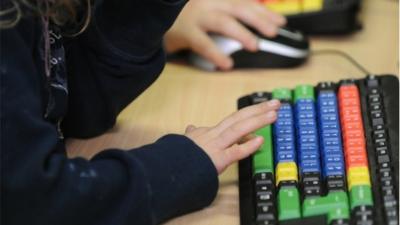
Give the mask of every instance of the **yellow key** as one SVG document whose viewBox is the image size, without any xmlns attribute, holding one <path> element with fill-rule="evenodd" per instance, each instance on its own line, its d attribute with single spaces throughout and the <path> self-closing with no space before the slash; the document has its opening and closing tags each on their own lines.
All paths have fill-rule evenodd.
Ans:
<svg viewBox="0 0 400 225">
<path fill-rule="evenodd" d="M 278 164 L 276 168 L 276 186 L 278 186 L 281 181 L 291 181 L 293 180 L 298 181 L 298 174 L 297 167 L 296 163 L 292 162 L 285 162 L 281 163 L 278 163 Z"/>
<path fill-rule="evenodd" d="M 303 12 L 318 11 L 320 11 L 322 9 L 323 5 L 323 0 L 303 0 L 303 3 L 302 8 Z"/>
<path fill-rule="evenodd" d="M 367 167 L 350 167 L 348 170 L 347 178 L 348 182 L 348 186 L 349 192 L 353 186 L 360 185 L 366 185 L 371 186 L 370 179 L 369 171 Z"/>
<path fill-rule="evenodd" d="M 299 1 L 295 0 L 285 0 L 287 1 L 277 2 L 270 2 L 266 4 L 268 9 L 272 10 L 272 11 L 287 15 L 292 14 L 297 14 L 301 12 L 301 4 Z"/>
</svg>

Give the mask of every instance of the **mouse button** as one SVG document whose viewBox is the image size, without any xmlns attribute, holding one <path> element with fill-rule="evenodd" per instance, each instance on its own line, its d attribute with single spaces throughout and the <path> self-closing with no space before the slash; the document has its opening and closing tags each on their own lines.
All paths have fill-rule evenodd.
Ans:
<svg viewBox="0 0 400 225">
<path fill-rule="evenodd" d="M 260 40 L 258 44 L 260 52 L 269 52 L 273 54 L 280 55 L 283 57 L 292 58 L 298 58 L 296 59 L 304 58 L 308 57 L 309 53 L 308 49 L 301 49 L 297 48 L 277 42 L 275 42 L 268 40 Z"/>
</svg>

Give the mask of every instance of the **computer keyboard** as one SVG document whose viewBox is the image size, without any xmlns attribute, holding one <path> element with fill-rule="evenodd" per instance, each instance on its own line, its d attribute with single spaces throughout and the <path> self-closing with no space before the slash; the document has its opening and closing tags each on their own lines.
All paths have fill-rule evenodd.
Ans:
<svg viewBox="0 0 400 225">
<path fill-rule="evenodd" d="M 351 32 L 360 29 L 361 25 L 357 19 L 357 14 L 360 10 L 361 0 L 258 0 L 271 10 L 277 12 L 286 16 L 288 20 L 288 26 L 302 31 L 308 34 L 342 34 Z"/>
<path fill-rule="evenodd" d="M 264 143 L 258 151 L 251 156 L 239 162 L 240 217 L 242 225 L 268 225 L 272 224 L 289 225 L 295 224 L 318 225 L 354 224 L 359 225 L 385 224 L 394 225 L 398 224 L 398 187 L 399 147 L 398 142 L 399 132 L 399 82 L 397 77 L 391 75 L 371 76 L 358 80 L 343 80 L 337 83 L 323 82 L 314 87 L 310 85 L 299 85 L 293 90 L 286 88 L 278 88 L 270 92 L 257 92 L 238 99 L 238 108 L 278 98 L 281 102 L 277 120 L 274 124 L 259 129 L 256 134 L 264 137 Z"/>
</svg>

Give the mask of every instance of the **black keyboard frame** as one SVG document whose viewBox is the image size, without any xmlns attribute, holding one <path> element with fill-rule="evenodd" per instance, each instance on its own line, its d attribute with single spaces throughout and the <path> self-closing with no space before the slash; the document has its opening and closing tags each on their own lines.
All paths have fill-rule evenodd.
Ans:
<svg viewBox="0 0 400 225">
<path fill-rule="evenodd" d="M 383 98 L 384 111 L 385 117 L 385 128 L 389 137 L 389 152 L 391 160 L 391 165 L 394 170 L 394 177 L 395 195 L 397 202 L 396 210 L 399 210 L 398 202 L 399 200 L 398 192 L 399 172 L 399 81 L 397 77 L 393 75 L 381 75 L 376 77 L 380 83 L 379 90 Z M 374 224 L 379 225 L 387 224 L 383 215 L 383 203 L 381 197 L 381 193 L 380 189 L 377 164 L 375 154 L 375 148 L 372 142 L 372 129 L 369 111 L 367 107 L 369 90 L 367 86 L 367 79 L 361 79 L 355 81 L 359 89 L 360 95 L 364 128 L 367 143 L 366 144 L 371 178 L 374 203 Z M 239 180 L 240 221 L 241 225 L 251 225 L 255 224 L 255 214 L 252 169 L 252 155 L 238 162 L 240 163 L 238 172 Z M 293 225 L 297 224 L 318 225 L 328 225 L 326 222 L 327 220 L 325 215 L 319 216 L 292 220 L 288 220 L 283 222 L 279 222 L 280 225 Z M 238 110 L 251 104 L 250 95 L 238 98 Z"/>
</svg>

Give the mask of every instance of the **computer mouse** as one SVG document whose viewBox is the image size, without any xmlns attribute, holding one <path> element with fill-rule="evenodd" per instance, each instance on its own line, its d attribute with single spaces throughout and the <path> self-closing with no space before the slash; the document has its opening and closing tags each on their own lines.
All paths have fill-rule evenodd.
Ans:
<svg viewBox="0 0 400 225">
<path fill-rule="evenodd" d="M 258 51 L 254 52 L 247 51 L 239 41 L 219 35 L 214 34 L 210 34 L 210 36 L 215 43 L 222 52 L 230 56 L 233 60 L 234 64 L 233 68 L 280 68 L 293 67 L 301 64 L 306 61 L 309 55 L 309 41 L 307 37 L 299 31 L 293 30 L 289 28 L 280 28 L 276 37 L 272 38 L 268 38 L 253 30 L 252 31 L 258 38 Z M 218 68 L 210 61 L 195 53 L 191 53 L 189 57 L 189 62 L 195 66 L 205 70 L 217 70 Z"/>
</svg>

